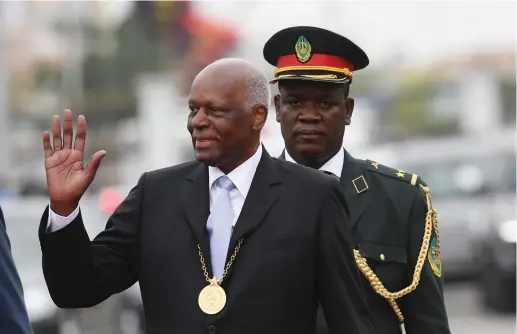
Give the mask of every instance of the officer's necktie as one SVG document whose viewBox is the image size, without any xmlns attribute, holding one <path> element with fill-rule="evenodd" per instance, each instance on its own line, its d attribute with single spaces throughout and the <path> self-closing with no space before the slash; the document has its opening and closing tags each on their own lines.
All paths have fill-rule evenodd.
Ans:
<svg viewBox="0 0 517 334">
<path fill-rule="evenodd" d="M 215 181 L 215 185 L 220 188 L 219 194 L 216 199 L 215 203 L 207 222 L 207 229 L 210 240 L 210 246 L 212 270 L 213 274 L 218 280 L 221 279 L 226 260 L 227 253 L 232 232 L 234 214 L 230 197 L 230 191 L 236 187 L 227 176 L 221 176 Z"/>
</svg>

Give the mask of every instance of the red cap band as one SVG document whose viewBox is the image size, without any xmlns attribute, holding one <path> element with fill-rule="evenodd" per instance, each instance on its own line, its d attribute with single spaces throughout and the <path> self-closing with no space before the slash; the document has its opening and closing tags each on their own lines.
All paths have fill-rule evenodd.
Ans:
<svg viewBox="0 0 517 334">
<path fill-rule="evenodd" d="M 352 64 L 348 61 L 340 57 L 332 55 L 326 54 L 313 54 L 308 62 L 302 63 L 298 60 L 296 54 L 292 54 L 279 57 L 277 64 L 278 69 L 285 67 L 296 66 L 321 66 L 339 68 L 341 69 L 346 68 L 352 72 L 354 69 Z"/>
</svg>

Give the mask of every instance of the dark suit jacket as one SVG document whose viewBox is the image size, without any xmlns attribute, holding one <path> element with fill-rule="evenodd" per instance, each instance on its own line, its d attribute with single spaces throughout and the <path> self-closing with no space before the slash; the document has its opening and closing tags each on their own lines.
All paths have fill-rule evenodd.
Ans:
<svg viewBox="0 0 517 334">
<path fill-rule="evenodd" d="M 345 149 L 345 160 L 340 178 L 346 201 L 350 209 L 350 223 L 352 227 L 352 236 L 357 248 L 384 285 L 391 292 L 396 292 L 410 285 L 420 249 L 422 244 L 427 206 L 424 194 L 418 185 L 424 182 L 415 176 L 414 184 L 410 184 L 414 174 L 399 171 L 368 160 L 354 159 Z M 417 289 L 397 301 L 405 319 L 404 325 L 407 334 L 450 334 L 443 294 L 443 277 L 434 273 L 428 258 L 426 258 Z M 401 334 L 401 328 L 393 310 L 385 299 L 374 291 L 367 280 L 363 277 L 363 284 L 371 312 L 374 319 L 374 326 L 378 334 Z M 323 313 L 319 311 L 318 322 L 318 334 L 329 334 Z M 432 237 L 437 236 L 433 228 Z"/>
<path fill-rule="evenodd" d="M 93 306 L 139 281 L 143 299 L 148 333 L 186 333 L 259 334 L 314 333 L 317 302 L 321 300 L 332 334 L 372 334 L 371 320 L 360 285 L 360 275 L 354 262 L 344 200 L 337 180 L 312 170 L 272 158 L 264 152 L 231 239 L 229 257 L 240 238 L 245 239 L 222 286 L 227 292 L 227 306 L 217 315 L 206 315 L 198 308 L 198 293 L 207 285 L 201 267 L 197 245 L 202 249 L 208 270 L 211 270 L 206 222 L 209 214 L 208 169 L 196 161 L 144 174 L 125 200 L 110 218 L 104 230 L 90 243 L 80 216 L 62 230 L 46 234 L 48 207 L 42 218 L 40 229 L 44 273 L 51 296 L 59 307 L 73 308 Z"/>
<path fill-rule="evenodd" d="M 6 227 L 2 210 L 0 209 L 0 333 L 23 334 L 32 333 L 32 330 L 25 306 L 22 285 L 19 277 L 11 254 L 10 243 L 6 230 Z"/>
</svg>

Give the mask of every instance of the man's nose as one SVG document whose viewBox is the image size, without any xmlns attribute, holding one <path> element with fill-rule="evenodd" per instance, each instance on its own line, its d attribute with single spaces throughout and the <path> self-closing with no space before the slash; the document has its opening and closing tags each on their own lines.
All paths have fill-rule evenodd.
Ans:
<svg viewBox="0 0 517 334">
<path fill-rule="evenodd" d="M 208 125 L 208 118 L 206 114 L 203 110 L 199 110 L 194 116 L 191 121 L 192 128 L 193 128 L 197 129 L 205 127 Z"/>
<path fill-rule="evenodd" d="M 306 105 L 306 107 L 301 111 L 299 116 L 299 120 L 305 122 L 317 122 L 321 120 L 321 116 L 318 110 L 315 105 L 311 103 L 311 104 Z"/>
</svg>

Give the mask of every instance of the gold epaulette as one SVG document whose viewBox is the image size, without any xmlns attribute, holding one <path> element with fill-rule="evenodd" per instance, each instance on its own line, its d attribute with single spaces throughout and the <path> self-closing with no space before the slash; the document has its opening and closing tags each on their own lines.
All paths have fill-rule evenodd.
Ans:
<svg viewBox="0 0 517 334">
<path fill-rule="evenodd" d="M 404 170 L 398 170 L 381 164 L 370 160 L 366 160 L 366 164 L 368 169 L 370 170 L 389 177 L 409 183 L 414 186 L 418 185 L 421 181 L 418 175 L 405 172 Z"/>
<path fill-rule="evenodd" d="M 404 324 L 404 317 L 396 301 L 398 299 L 412 292 L 418 287 L 422 271 L 429 251 L 433 227 L 435 229 L 436 239 L 436 243 L 439 253 L 439 234 L 436 210 L 432 207 L 432 201 L 429 188 L 414 174 L 408 178 L 403 171 L 397 171 L 404 175 L 400 176 L 395 175 L 395 178 L 399 178 L 416 186 L 417 185 L 421 188 L 425 195 L 427 207 L 427 212 L 425 218 L 425 225 L 423 239 L 413 274 L 412 281 L 410 285 L 403 289 L 395 292 L 388 291 L 374 272 L 369 266 L 366 259 L 360 254 L 359 250 L 354 249 L 355 260 L 360 271 L 366 278 L 375 292 L 385 298 L 394 311 L 400 323 Z M 366 160 L 372 170 L 388 176 L 392 176 L 394 169 Z M 441 264 L 440 266 L 440 272 L 433 270 L 437 276 L 441 276 Z"/>
</svg>

